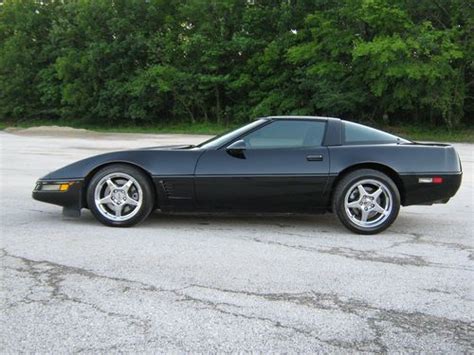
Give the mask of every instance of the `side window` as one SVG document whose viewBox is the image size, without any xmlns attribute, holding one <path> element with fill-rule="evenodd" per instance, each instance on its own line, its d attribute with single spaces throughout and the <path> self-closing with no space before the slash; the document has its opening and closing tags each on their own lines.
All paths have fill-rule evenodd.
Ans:
<svg viewBox="0 0 474 355">
<path fill-rule="evenodd" d="M 345 140 L 344 138 L 346 144 L 371 143 L 390 143 L 397 142 L 397 137 L 388 133 L 369 127 L 351 122 L 346 121 L 344 124 L 344 130 Z"/>
<path fill-rule="evenodd" d="M 243 138 L 248 149 L 290 148 L 297 148 L 321 146 L 325 131 L 325 127 L 326 123 L 322 121 L 298 120 L 277 120 L 259 129 L 250 133 Z"/>
</svg>

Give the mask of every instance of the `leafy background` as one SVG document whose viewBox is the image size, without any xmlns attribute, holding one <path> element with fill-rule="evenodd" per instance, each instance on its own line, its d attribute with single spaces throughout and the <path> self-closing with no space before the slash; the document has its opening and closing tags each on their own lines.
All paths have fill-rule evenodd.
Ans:
<svg viewBox="0 0 474 355">
<path fill-rule="evenodd" d="M 125 125 L 218 123 L 225 125 L 243 122 L 258 116 L 288 114 L 337 116 L 358 121 L 388 124 L 416 124 L 443 127 L 450 129 L 473 124 L 474 99 L 473 24 L 473 2 L 460 0 L 272 0 L 111 0 L 41 1 L 13 0 L 0 4 L 0 118 L 2 122 L 27 122 L 44 119 L 53 121 L 93 123 L 105 127 Z"/>
</svg>

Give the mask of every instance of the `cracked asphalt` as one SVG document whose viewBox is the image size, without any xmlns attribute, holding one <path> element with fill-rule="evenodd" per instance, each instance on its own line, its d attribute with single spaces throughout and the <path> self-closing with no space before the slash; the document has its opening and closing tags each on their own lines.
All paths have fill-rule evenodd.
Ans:
<svg viewBox="0 0 474 355">
<path fill-rule="evenodd" d="M 465 170 L 460 192 L 446 205 L 403 207 L 397 222 L 381 235 L 365 236 L 351 234 L 341 226 L 333 215 L 257 216 L 163 215 L 155 212 L 145 223 L 129 230 L 103 227 L 86 211 L 80 219 L 62 219 L 61 208 L 31 200 L 31 191 L 37 178 L 50 171 L 81 158 L 105 151 L 163 144 L 197 143 L 207 137 L 176 135 L 135 135 L 29 130 L 1 134 L 1 210 L 1 352 L 8 352 L 210 352 L 254 351 L 275 352 L 387 352 L 474 353 L 474 241 L 473 237 L 474 145 L 456 144 Z"/>
</svg>

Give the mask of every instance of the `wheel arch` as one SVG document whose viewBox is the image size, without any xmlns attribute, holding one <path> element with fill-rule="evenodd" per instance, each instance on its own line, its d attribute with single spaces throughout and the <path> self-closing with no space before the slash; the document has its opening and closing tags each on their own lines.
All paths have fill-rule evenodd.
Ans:
<svg viewBox="0 0 474 355">
<path fill-rule="evenodd" d="M 405 201 L 405 188 L 402 180 L 399 174 L 392 168 L 386 165 L 380 163 L 370 162 L 365 162 L 352 165 L 346 168 L 339 173 L 333 182 L 331 188 L 331 192 L 330 201 L 332 201 L 334 192 L 338 184 L 343 177 L 352 172 L 357 170 L 364 169 L 371 169 L 379 171 L 385 174 L 393 180 L 398 189 L 400 194 L 401 204 L 404 205 Z"/>
<path fill-rule="evenodd" d="M 153 188 L 153 193 L 155 201 L 155 208 L 158 204 L 158 197 L 155 185 L 153 182 L 152 174 L 147 170 L 138 164 L 132 162 L 126 161 L 122 161 L 118 160 L 116 161 L 111 161 L 105 162 L 96 166 L 87 173 L 84 179 L 84 188 L 83 199 L 82 203 L 85 208 L 88 208 L 87 201 L 87 191 L 90 182 L 95 174 L 100 170 L 106 167 L 113 165 L 127 165 L 137 169 L 144 173 L 148 177 L 152 190 Z"/>
</svg>

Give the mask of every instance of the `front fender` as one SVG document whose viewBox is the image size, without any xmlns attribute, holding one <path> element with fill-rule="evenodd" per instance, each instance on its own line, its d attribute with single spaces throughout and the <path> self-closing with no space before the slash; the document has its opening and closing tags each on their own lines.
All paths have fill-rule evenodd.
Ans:
<svg viewBox="0 0 474 355">
<path fill-rule="evenodd" d="M 76 162 L 54 171 L 41 178 L 41 180 L 59 180 L 84 179 L 93 171 L 103 165 L 114 163 L 125 163 L 134 165 L 139 167 L 153 176 L 193 175 L 197 159 L 202 152 L 198 151 L 181 150 L 171 151 L 137 150 L 133 151 L 127 151 L 107 153 L 87 158 Z"/>
</svg>

